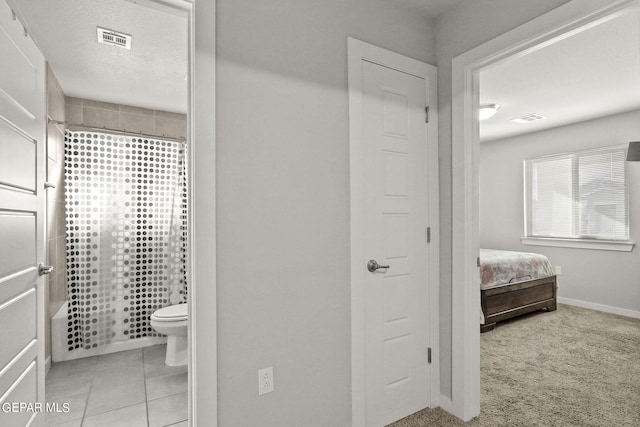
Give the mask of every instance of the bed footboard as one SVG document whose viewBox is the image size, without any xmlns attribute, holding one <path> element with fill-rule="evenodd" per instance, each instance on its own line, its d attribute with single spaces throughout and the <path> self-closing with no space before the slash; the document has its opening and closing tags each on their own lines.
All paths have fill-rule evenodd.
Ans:
<svg viewBox="0 0 640 427">
<path fill-rule="evenodd" d="M 482 309 L 485 319 L 485 324 L 481 326 L 481 332 L 485 332 L 493 329 L 497 322 L 508 319 L 527 313 L 543 309 L 550 311 L 556 310 L 557 304 L 557 286 L 556 275 L 512 284 L 499 285 L 488 289 L 481 289 L 481 303 Z"/>
</svg>

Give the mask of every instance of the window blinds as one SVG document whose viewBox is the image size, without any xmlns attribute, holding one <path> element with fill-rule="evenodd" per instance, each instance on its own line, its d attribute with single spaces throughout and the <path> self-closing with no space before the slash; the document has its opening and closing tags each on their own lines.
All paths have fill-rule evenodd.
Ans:
<svg viewBox="0 0 640 427">
<path fill-rule="evenodd" d="M 626 145 L 624 145 L 525 160 L 525 182 L 526 230 L 527 236 L 584 239 L 629 240 L 628 219 L 627 185 L 625 177 L 625 165 Z"/>
</svg>

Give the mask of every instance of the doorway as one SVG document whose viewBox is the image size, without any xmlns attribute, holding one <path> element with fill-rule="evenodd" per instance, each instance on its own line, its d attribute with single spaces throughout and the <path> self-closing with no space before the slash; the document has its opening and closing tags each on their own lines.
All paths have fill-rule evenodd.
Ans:
<svg viewBox="0 0 640 427">
<path fill-rule="evenodd" d="M 452 386 L 454 414 L 467 421 L 480 413 L 479 336 L 477 309 L 480 305 L 477 283 L 476 259 L 479 248 L 479 188 L 478 183 L 479 149 L 479 124 L 476 112 L 479 104 L 479 72 L 510 57 L 524 55 L 533 50 L 539 49 L 559 37 L 565 37 L 589 25 L 593 25 L 628 7 L 636 5 L 638 1 L 597 1 L 587 5 L 577 1 L 573 1 L 547 14 L 466 53 L 453 59 L 453 130 L 452 134 L 453 180 L 453 221 L 462 224 L 460 228 L 453 230 L 453 252 L 452 363 L 453 372 L 465 372 L 465 375 L 454 376 Z"/>
<path fill-rule="evenodd" d="M 131 138 L 123 144 L 133 144 L 138 140 L 164 139 L 169 146 L 173 139 L 189 140 L 191 129 L 191 66 L 193 43 L 191 19 L 191 4 L 186 2 L 145 1 L 103 2 L 68 2 L 66 11 L 50 10 L 29 0 L 9 1 L 22 24 L 50 62 L 49 97 L 63 100 L 48 110 L 49 120 L 50 151 L 47 156 L 53 178 L 58 179 L 58 185 L 48 182 L 51 203 L 49 228 L 57 231 L 49 237 L 48 259 L 59 277 L 52 280 L 47 321 L 51 317 L 51 336 L 54 332 L 53 322 L 59 319 L 65 328 L 70 319 L 65 267 L 70 266 L 66 245 L 64 209 L 64 129 L 89 132 L 93 135 L 104 135 L 104 131 L 115 133 L 108 138 Z M 78 398 L 89 384 L 95 384 L 98 373 L 122 385 L 129 379 L 139 376 L 143 378 L 121 395 L 136 391 L 136 397 L 124 401 L 139 404 L 140 395 L 146 395 L 144 413 L 149 409 L 149 389 L 158 400 L 180 394 L 179 418 L 172 418 L 171 422 L 187 421 L 189 411 L 189 381 L 186 367 L 160 372 L 165 360 L 164 337 L 148 328 L 148 308 L 144 308 L 138 317 L 123 320 L 136 331 L 124 328 L 124 340 L 115 340 L 116 347 L 108 349 L 102 344 L 95 346 L 86 343 L 79 350 L 86 358 L 68 357 L 86 368 L 86 372 L 81 369 L 68 368 L 86 375 L 57 385 L 59 391 L 63 389 L 74 394 L 60 395 L 72 404 L 69 412 L 80 413 L 85 417 L 100 417 L 128 406 L 104 406 L 105 396 Z M 141 33 L 152 29 L 153 25 L 143 24 L 149 18 L 163 29 L 155 34 L 174 40 L 174 45 L 157 38 L 158 45 L 178 46 L 165 57 L 150 50 L 141 53 L 140 48 L 149 47 Z M 99 26 L 132 37 L 132 50 L 98 42 L 94 38 L 101 35 Z M 71 50 L 74 41 L 85 43 L 72 59 L 61 57 L 51 47 L 49 38 Z M 103 49 L 103 58 L 88 65 L 93 83 L 73 76 L 73 69 L 85 70 L 91 56 L 89 51 Z M 146 55 L 146 68 L 137 79 L 126 75 L 127 70 L 134 68 L 136 41 L 139 53 Z M 172 375 L 169 394 L 157 395 L 159 378 Z M 62 331 L 63 356 L 54 362 L 72 365 L 64 359 L 70 354 L 67 334 Z M 181 264 L 185 274 L 189 269 L 189 246 L 185 242 Z M 64 14 L 83 18 L 73 24 L 60 20 Z M 144 292 L 161 304 L 168 301 L 149 290 Z M 117 364 L 117 376 L 99 368 Z M 92 27 L 82 35 L 71 31 L 84 25 Z M 120 78 L 120 85 L 112 86 L 104 78 Z M 191 299 L 194 288 L 185 293 L 178 291 L 187 300 Z M 147 247 L 152 233 L 147 233 L 141 244 Z M 107 341 L 111 332 L 95 331 Z M 182 178 L 187 179 L 193 168 L 187 167 L 187 175 L 181 170 Z M 162 93 L 176 101 L 162 101 Z M 142 301 L 140 308 L 156 304 Z M 70 35 L 79 40 L 59 40 Z M 182 155 L 180 162 L 190 162 L 186 155 Z M 134 97 L 122 95 L 122 87 Z M 125 263 L 116 261 L 113 265 L 119 268 Z M 160 402 L 156 402 L 158 407 L 168 407 Z M 183 301 L 174 298 L 172 304 Z M 62 369 L 58 376 L 66 376 Z M 117 312 L 128 312 L 127 307 Z M 140 226 L 149 232 L 149 226 Z M 90 382 L 89 372 L 94 372 Z M 114 378 L 122 375 L 121 381 Z"/>
</svg>

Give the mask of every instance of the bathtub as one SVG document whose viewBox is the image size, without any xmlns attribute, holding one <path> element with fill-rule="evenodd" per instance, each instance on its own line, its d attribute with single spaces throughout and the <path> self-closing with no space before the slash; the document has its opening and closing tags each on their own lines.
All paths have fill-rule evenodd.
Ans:
<svg viewBox="0 0 640 427">
<path fill-rule="evenodd" d="M 166 343 L 167 339 L 166 336 L 158 337 L 148 337 L 116 342 L 91 349 L 80 349 L 68 350 L 67 340 L 68 316 L 68 302 L 65 302 L 51 320 L 51 332 L 52 362 L 58 362 L 93 356 L 140 348 L 160 344 Z"/>
</svg>

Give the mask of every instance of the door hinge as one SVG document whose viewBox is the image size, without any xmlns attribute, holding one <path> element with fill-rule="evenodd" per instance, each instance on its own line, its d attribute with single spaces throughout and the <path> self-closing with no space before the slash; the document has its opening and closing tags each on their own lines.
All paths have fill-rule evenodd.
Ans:
<svg viewBox="0 0 640 427">
<path fill-rule="evenodd" d="M 429 227 L 428 226 L 425 230 L 425 234 L 426 242 L 429 243 L 431 242 L 431 228 Z"/>
<path fill-rule="evenodd" d="M 432 362 L 432 349 L 429 347 L 427 350 L 427 354 L 428 364 L 431 364 Z"/>
<path fill-rule="evenodd" d="M 480 258 L 478 256 L 477 259 L 477 267 L 480 267 L 481 266 L 480 262 Z"/>
<path fill-rule="evenodd" d="M 425 122 L 428 123 L 429 123 L 429 106 L 425 107 Z"/>
</svg>

